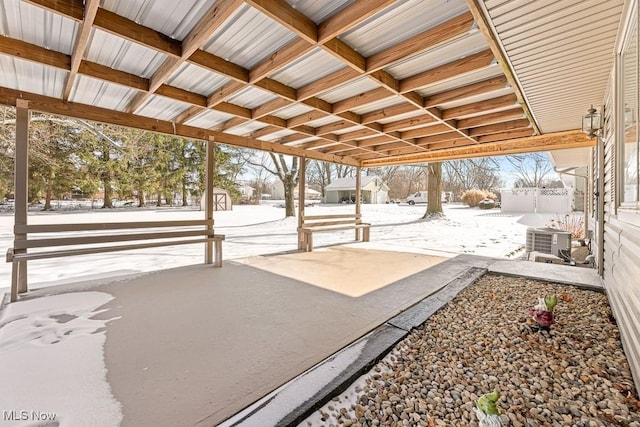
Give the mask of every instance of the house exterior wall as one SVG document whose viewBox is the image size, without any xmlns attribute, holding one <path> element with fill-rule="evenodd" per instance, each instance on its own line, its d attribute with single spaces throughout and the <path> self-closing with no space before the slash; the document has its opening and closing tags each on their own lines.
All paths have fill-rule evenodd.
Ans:
<svg viewBox="0 0 640 427">
<path fill-rule="evenodd" d="M 640 204 L 636 197 L 631 199 L 619 189 L 625 189 L 625 173 L 629 173 L 629 158 L 625 156 L 625 150 L 629 151 L 629 122 L 624 113 L 627 103 L 624 98 L 628 96 L 628 89 L 631 85 L 636 100 L 635 123 L 635 146 L 638 146 L 637 131 L 638 66 L 632 76 L 628 71 L 624 77 L 621 69 L 622 61 L 620 54 L 624 48 L 621 42 L 616 67 L 613 71 L 609 89 L 604 101 L 605 125 L 592 163 L 594 166 L 590 189 L 601 192 L 604 211 L 598 209 L 597 203 L 590 206 L 592 218 L 596 220 L 593 251 L 604 251 L 601 269 L 606 290 L 612 309 L 620 330 L 622 343 L 629 362 L 637 389 L 640 389 Z M 638 20 L 637 1 L 627 16 L 625 25 L 629 28 L 629 23 Z M 603 245 L 598 237 L 599 230 L 603 231 Z M 638 42 L 637 30 L 634 35 L 636 46 Z M 638 163 L 632 165 L 637 175 Z M 627 95 L 622 96 L 626 85 Z"/>
</svg>

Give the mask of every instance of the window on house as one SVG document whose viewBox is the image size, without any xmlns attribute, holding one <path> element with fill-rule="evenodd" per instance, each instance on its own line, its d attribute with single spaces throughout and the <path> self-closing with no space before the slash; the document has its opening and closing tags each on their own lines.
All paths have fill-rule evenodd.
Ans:
<svg viewBox="0 0 640 427">
<path fill-rule="evenodd" d="M 638 9 L 636 4 L 634 15 L 624 44 L 620 60 L 621 72 L 621 100 L 624 116 L 622 121 L 623 125 L 622 144 L 622 182 L 622 205 L 629 204 L 636 205 L 639 200 L 639 148 L 638 125 L 638 77 Z"/>
</svg>

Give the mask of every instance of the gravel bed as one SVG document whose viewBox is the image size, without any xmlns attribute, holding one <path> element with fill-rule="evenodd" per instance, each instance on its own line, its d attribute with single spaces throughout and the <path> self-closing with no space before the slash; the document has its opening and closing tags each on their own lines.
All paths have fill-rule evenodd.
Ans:
<svg viewBox="0 0 640 427">
<path fill-rule="evenodd" d="M 621 347 L 619 333 L 605 295 L 568 286 L 505 276 L 485 275 L 413 332 L 367 374 L 360 378 L 352 388 L 342 393 L 299 425 L 302 426 L 478 426 L 473 408 L 479 396 L 497 389 L 501 395 L 498 405 L 505 426 L 621 426 L 640 427 L 640 406 L 627 361 Z M 559 301 L 554 311 L 555 323 L 549 332 L 536 330 L 525 310 L 537 303 L 537 297 L 556 294 Z"/>
</svg>

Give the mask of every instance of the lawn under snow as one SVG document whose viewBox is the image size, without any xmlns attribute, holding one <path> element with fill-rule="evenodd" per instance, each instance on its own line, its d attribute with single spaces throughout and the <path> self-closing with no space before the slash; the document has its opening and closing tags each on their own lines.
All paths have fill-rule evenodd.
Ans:
<svg viewBox="0 0 640 427">
<path fill-rule="evenodd" d="M 465 253 L 495 257 L 506 257 L 524 245 L 527 226 L 544 226 L 553 215 L 517 214 L 502 213 L 499 209 L 485 210 L 454 204 L 444 206 L 444 218 L 422 220 L 425 205 L 414 206 L 389 204 L 385 205 L 362 205 L 363 221 L 371 224 L 371 244 L 367 246 L 410 251 L 416 249 L 434 250 L 452 254 Z M 96 278 L 113 277 L 134 273 L 201 263 L 204 256 L 203 244 L 188 245 L 40 260 L 30 262 L 28 272 L 30 288 L 35 288 Z M 223 245 L 223 259 L 228 259 L 293 250 L 297 249 L 297 217 L 284 218 L 284 208 L 269 205 L 237 205 L 230 211 L 214 212 L 216 233 L 227 235 Z M 205 212 L 190 208 L 130 209 L 30 213 L 29 224 L 145 221 L 192 219 L 203 219 Z M 314 246 L 353 242 L 354 231 L 318 233 L 314 236 Z M 0 250 L 5 250 L 12 245 L 13 215 L 5 214 L 0 217 Z M 354 213 L 355 205 L 320 205 L 306 208 L 307 215 L 343 213 Z M 10 263 L 0 263 L 0 293 L 7 292 L 10 285 L 11 267 Z"/>
<path fill-rule="evenodd" d="M 113 296 L 103 292 L 83 291 L 80 285 L 71 293 L 60 293 L 53 285 L 107 278 L 115 279 L 131 274 L 199 263 L 203 262 L 203 244 L 197 244 L 44 260 L 30 261 L 28 270 L 30 289 L 49 287 L 41 292 L 42 296 L 8 305 L 0 313 L 0 425 L 61 425 L 65 426 L 118 425 L 122 417 L 121 406 L 112 395 L 107 379 L 103 353 L 107 322 L 118 322 L 117 318 L 106 321 L 93 318 Z M 362 247 L 411 252 L 426 250 L 453 255 L 463 253 L 499 257 L 513 256 L 524 244 L 527 225 L 544 226 L 551 216 L 506 214 L 496 210 L 483 211 L 459 205 L 444 206 L 445 216 L 423 220 L 424 206 L 392 205 L 362 205 L 363 221 L 371 224 L 371 243 L 359 243 Z M 284 218 L 284 209 L 271 204 L 256 206 L 234 206 L 233 211 L 215 212 L 216 232 L 227 235 L 223 246 L 224 260 L 297 249 L 297 218 Z M 202 219 L 205 212 L 191 209 L 132 209 L 34 213 L 29 218 L 29 224 L 143 221 Z M 353 242 L 354 231 L 319 233 L 313 238 L 315 246 Z M 0 215 L 0 249 L 10 248 L 12 241 L 13 215 Z M 306 214 L 353 213 L 354 205 L 310 206 Z M 10 289 L 11 265 L 2 263 L 0 267 L 0 297 Z M 40 423 L 48 419 L 54 423 Z"/>
</svg>

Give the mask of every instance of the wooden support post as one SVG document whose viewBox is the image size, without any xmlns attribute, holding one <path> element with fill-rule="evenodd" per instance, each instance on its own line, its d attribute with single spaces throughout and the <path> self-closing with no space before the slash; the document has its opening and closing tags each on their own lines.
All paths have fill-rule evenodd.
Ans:
<svg viewBox="0 0 640 427">
<path fill-rule="evenodd" d="M 215 149 L 215 143 L 213 139 L 206 142 L 206 169 L 205 202 L 205 219 L 211 222 L 207 222 L 206 229 L 212 236 L 214 232 L 213 223 L 213 211 L 214 206 L 213 193 L 214 181 L 215 161 L 214 157 Z M 213 264 L 213 248 L 214 242 L 210 240 L 205 243 L 205 264 Z"/>
<path fill-rule="evenodd" d="M 28 200 L 28 157 L 29 135 L 29 127 L 30 115 L 28 101 L 19 99 L 16 102 L 16 133 L 14 182 L 15 194 L 14 226 L 23 226 L 27 225 Z M 12 279 L 11 302 L 16 301 L 19 293 L 23 293 L 28 291 L 27 275 L 27 261 L 21 261 L 12 263 Z M 22 240 L 26 240 L 26 233 L 14 233 L 14 247 L 16 247 L 15 243 Z M 15 253 L 25 253 L 26 249 L 17 249 Z"/>
<path fill-rule="evenodd" d="M 355 211 L 356 215 L 361 215 L 361 167 L 357 166 L 356 169 L 356 180 Z M 355 237 L 356 241 L 360 240 L 360 229 L 356 227 L 355 232 Z"/>
<path fill-rule="evenodd" d="M 305 193 L 306 181 L 306 157 L 299 157 L 299 173 L 298 186 L 299 190 L 298 203 L 298 249 L 301 250 L 305 248 L 305 234 L 301 230 L 303 222 L 304 212 L 305 199 L 306 195 Z"/>
</svg>

